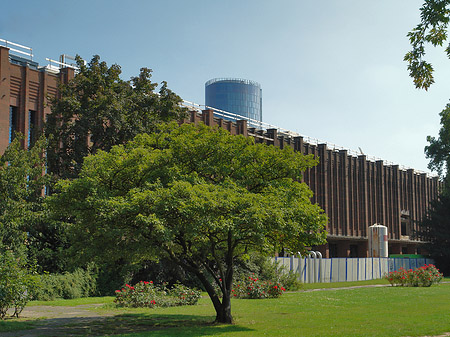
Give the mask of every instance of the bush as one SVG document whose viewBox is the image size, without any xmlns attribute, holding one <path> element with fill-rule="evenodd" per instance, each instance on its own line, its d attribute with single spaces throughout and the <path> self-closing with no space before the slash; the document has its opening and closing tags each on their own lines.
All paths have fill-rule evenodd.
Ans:
<svg viewBox="0 0 450 337">
<path fill-rule="evenodd" d="M 285 290 L 286 290 L 281 283 L 268 280 L 262 280 L 254 275 L 250 276 L 245 276 L 238 279 L 233 283 L 232 296 L 236 298 L 258 299 L 269 298 L 275 298 L 280 297 Z"/>
<path fill-rule="evenodd" d="M 249 277 L 256 275 L 260 279 L 282 284 L 287 290 L 295 291 L 301 289 L 302 285 L 301 281 L 298 279 L 298 275 L 294 272 L 287 270 L 284 266 L 280 266 L 279 263 L 273 261 L 273 259 L 264 255 L 255 252 L 246 256 L 246 259 L 242 259 L 237 262 L 237 266 L 235 271 L 236 279 L 244 277 Z"/>
<path fill-rule="evenodd" d="M 184 305 L 194 305 L 197 303 L 201 296 L 201 292 L 190 288 L 182 284 L 178 283 L 177 282 L 169 292 L 169 296 L 170 296 L 174 299 L 175 303 L 175 305 L 179 306 Z"/>
<path fill-rule="evenodd" d="M 38 288 L 34 291 L 33 298 L 46 301 L 58 298 L 70 299 L 93 296 L 96 290 L 96 272 L 92 266 L 87 268 L 87 270 L 77 269 L 73 273 L 55 274 L 46 274 L 40 275 L 40 282 L 43 286 Z"/>
<path fill-rule="evenodd" d="M 0 318 L 3 319 L 6 315 L 9 308 L 14 308 L 13 316 L 18 317 L 27 303 L 32 297 L 32 293 L 38 284 L 38 280 L 21 262 L 15 258 L 12 252 L 8 251 L 0 255 Z"/>
<path fill-rule="evenodd" d="M 411 269 L 407 270 L 401 267 L 398 271 L 390 272 L 383 278 L 387 279 L 392 286 L 401 286 L 428 287 L 434 284 L 439 284 L 443 277 L 443 275 L 434 265 L 430 264 L 417 268 L 414 270 Z"/>
<path fill-rule="evenodd" d="M 141 281 L 132 286 L 127 284 L 121 289 L 115 291 L 116 297 L 114 301 L 118 307 L 147 307 L 151 308 L 156 307 L 162 307 L 188 305 L 192 305 L 196 304 L 201 296 L 201 292 L 187 287 L 181 284 L 176 284 L 172 289 L 168 290 L 165 283 L 161 286 L 155 286 L 152 281 Z"/>
</svg>

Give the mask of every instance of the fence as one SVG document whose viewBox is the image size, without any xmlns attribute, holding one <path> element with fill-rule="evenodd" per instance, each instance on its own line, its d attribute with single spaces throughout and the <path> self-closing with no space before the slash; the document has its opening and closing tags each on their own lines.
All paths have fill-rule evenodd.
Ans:
<svg viewBox="0 0 450 337">
<path fill-rule="evenodd" d="M 412 269 L 435 262 L 431 259 L 421 258 L 418 259 L 414 258 L 315 258 L 307 257 L 303 258 L 291 257 L 275 257 L 275 261 L 289 270 L 298 274 L 301 281 L 305 283 L 359 281 L 365 280 L 380 279 L 388 272 L 395 271 L 402 267 L 406 269 Z"/>
</svg>

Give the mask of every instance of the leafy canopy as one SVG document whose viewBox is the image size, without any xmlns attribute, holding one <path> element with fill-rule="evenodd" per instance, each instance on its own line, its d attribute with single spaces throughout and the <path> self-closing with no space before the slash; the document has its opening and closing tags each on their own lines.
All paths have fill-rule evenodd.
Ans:
<svg viewBox="0 0 450 337">
<path fill-rule="evenodd" d="M 151 69 L 142 68 L 139 75 L 126 82 L 120 78 L 121 69 L 116 63 L 109 68 L 105 62 L 101 62 L 99 56 L 94 56 L 86 66 L 82 59 L 77 56 L 77 64 L 79 71 L 69 83 L 60 85 L 58 96 L 51 99 L 51 114 L 49 114 L 45 129 L 46 136 L 49 140 L 48 157 L 48 171 L 62 178 L 72 178 L 78 176 L 84 157 L 94 153 L 99 149 L 108 150 L 115 145 L 124 143 L 132 139 L 139 133 L 154 131 L 155 125 L 164 122 L 182 119 L 185 115 L 185 109 L 180 107 L 181 98 L 167 88 L 167 83 L 163 81 L 158 93 L 156 92 L 157 84 L 151 82 Z"/>
<path fill-rule="evenodd" d="M 327 219 L 320 207 L 309 202 L 313 192 L 301 181 L 301 172 L 317 164 L 313 156 L 305 156 L 292 150 L 254 143 L 253 139 L 240 136 L 231 136 L 227 131 L 199 125 L 186 124 L 181 126 L 170 125 L 155 133 L 138 135 L 131 143 L 112 147 L 110 152 L 99 151 L 96 155 L 86 158 L 78 179 L 59 183 L 60 192 L 49 199 L 54 209 L 62 211 L 62 215 L 72 222 L 74 234 L 83 247 L 74 247 L 80 252 L 110 259 L 127 257 L 132 260 L 166 257 L 197 276 L 208 292 L 216 309 L 218 322 L 231 322 L 230 300 L 234 260 L 252 250 L 271 252 L 283 248 L 296 252 L 304 252 L 308 246 L 324 244 L 326 236 L 325 227 Z M 221 291 L 222 303 L 213 287 L 213 282 Z"/>
<path fill-rule="evenodd" d="M 42 199 L 42 190 L 45 184 L 46 178 L 43 174 L 44 167 L 43 150 L 45 147 L 45 142 L 43 138 L 39 139 L 30 150 L 22 150 L 20 144 L 21 138 L 19 134 L 12 142 L 0 158 L 0 253 L 9 250 L 13 251 L 16 255 L 22 255 L 26 254 L 26 250 L 27 232 L 36 220 L 41 209 Z"/>
</svg>

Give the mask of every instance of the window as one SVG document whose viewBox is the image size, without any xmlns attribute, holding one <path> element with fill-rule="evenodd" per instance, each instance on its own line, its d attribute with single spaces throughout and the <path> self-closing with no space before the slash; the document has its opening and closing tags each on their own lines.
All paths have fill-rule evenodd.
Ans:
<svg viewBox="0 0 450 337">
<path fill-rule="evenodd" d="M 403 215 L 401 217 L 401 233 L 399 233 L 403 236 L 409 236 L 410 234 L 410 221 L 409 216 Z"/>
<path fill-rule="evenodd" d="M 13 106 L 10 106 L 9 126 L 9 143 L 11 143 L 14 139 L 18 130 L 18 108 Z"/>
<path fill-rule="evenodd" d="M 356 245 L 350 245 L 350 253 L 349 257 L 351 258 L 355 258 L 358 257 L 358 246 Z"/>
<path fill-rule="evenodd" d="M 28 147 L 29 147 L 33 146 L 35 141 L 36 141 L 36 130 L 37 126 L 36 115 L 36 111 L 29 110 L 28 129 Z"/>
<path fill-rule="evenodd" d="M 329 257 L 331 258 L 336 257 L 338 256 L 337 249 L 337 244 L 335 244 L 329 243 Z"/>
</svg>

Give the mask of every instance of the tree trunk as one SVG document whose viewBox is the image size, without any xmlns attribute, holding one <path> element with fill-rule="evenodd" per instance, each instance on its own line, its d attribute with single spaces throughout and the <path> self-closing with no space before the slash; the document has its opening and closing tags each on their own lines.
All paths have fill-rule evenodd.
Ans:
<svg viewBox="0 0 450 337">
<path fill-rule="evenodd" d="M 231 306 L 230 297 L 228 294 L 223 297 L 221 305 L 217 308 L 216 309 L 216 322 L 219 323 L 224 323 L 229 324 L 233 323 L 232 319 L 231 310 Z"/>
</svg>

